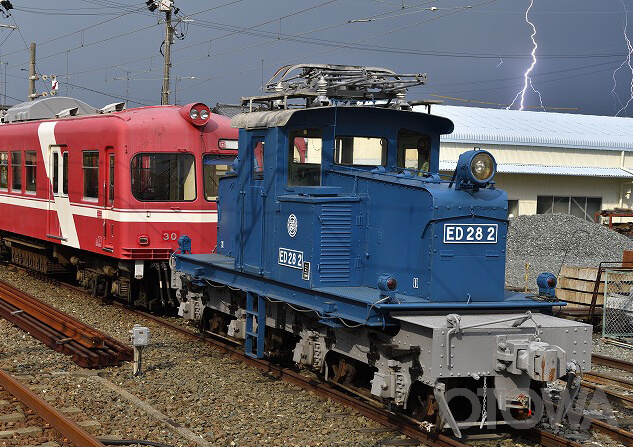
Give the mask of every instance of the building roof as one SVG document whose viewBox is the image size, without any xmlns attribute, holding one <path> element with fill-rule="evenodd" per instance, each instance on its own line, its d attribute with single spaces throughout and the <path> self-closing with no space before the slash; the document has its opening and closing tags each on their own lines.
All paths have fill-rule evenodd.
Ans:
<svg viewBox="0 0 633 447">
<path fill-rule="evenodd" d="M 574 176 L 597 177 L 624 178 L 633 178 L 633 173 L 627 170 L 619 168 L 581 167 L 532 165 L 524 164 L 497 164 L 497 173 L 518 174 L 536 174 L 551 175 Z M 439 171 L 454 171 L 457 165 L 457 161 L 440 161 L 439 166 Z"/>
<path fill-rule="evenodd" d="M 431 109 L 432 114 L 447 117 L 455 123 L 455 129 L 452 134 L 442 136 L 441 142 L 472 143 L 476 144 L 554 147 L 633 151 L 633 119 L 628 118 L 534 111 L 525 111 L 441 105 L 434 105 Z M 426 106 L 415 106 L 414 110 L 426 113 Z"/>
<path fill-rule="evenodd" d="M 216 104 L 211 112 L 232 118 L 236 115 L 245 111 L 245 109 L 240 105 L 217 103 Z"/>
</svg>

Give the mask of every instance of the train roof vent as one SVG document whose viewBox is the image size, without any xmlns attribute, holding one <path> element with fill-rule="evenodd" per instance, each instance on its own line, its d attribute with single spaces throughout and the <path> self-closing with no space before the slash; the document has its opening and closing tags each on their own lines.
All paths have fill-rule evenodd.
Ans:
<svg viewBox="0 0 633 447">
<path fill-rule="evenodd" d="M 285 65 L 277 71 L 265 86 L 267 94 L 242 98 L 242 103 L 249 111 L 315 107 L 332 105 L 336 103 L 355 105 L 367 105 L 403 109 L 410 109 L 410 105 L 405 101 L 407 89 L 414 86 L 426 84 L 426 74 L 398 74 L 386 68 L 374 67 L 316 64 Z"/>
<path fill-rule="evenodd" d="M 73 108 L 66 109 L 61 111 L 55 115 L 58 118 L 60 118 L 68 116 L 76 116 L 78 111 L 78 108 L 76 107 L 71 107 Z"/>
<path fill-rule="evenodd" d="M 5 123 L 50 119 L 63 116 L 87 115 L 96 114 L 97 110 L 84 102 L 70 97 L 46 97 L 18 104 L 8 109 L 6 114 L 3 119 Z M 76 109 L 75 113 L 69 113 L 70 109 Z M 65 115 L 61 114 L 68 113 Z"/>
<path fill-rule="evenodd" d="M 109 113 L 118 112 L 126 109 L 126 102 L 115 102 L 117 103 L 112 103 L 107 105 L 100 109 L 98 109 L 98 112 L 102 114 Z"/>
</svg>

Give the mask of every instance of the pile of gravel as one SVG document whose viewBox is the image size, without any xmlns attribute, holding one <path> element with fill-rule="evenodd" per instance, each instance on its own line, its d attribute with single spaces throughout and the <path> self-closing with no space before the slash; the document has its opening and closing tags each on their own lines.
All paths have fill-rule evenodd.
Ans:
<svg viewBox="0 0 633 447">
<path fill-rule="evenodd" d="M 540 272 L 549 272 L 558 275 L 561 265 L 589 267 L 597 267 L 601 261 L 621 261 L 623 250 L 633 250 L 633 241 L 626 237 L 599 224 L 586 221 L 570 215 L 560 214 L 547 214 L 543 215 L 519 216 L 510 220 L 508 233 L 506 267 L 506 288 L 523 288 L 525 284 L 525 264 L 530 263 L 528 287 L 532 289 L 536 287 L 536 278 Z"/>
</svg>

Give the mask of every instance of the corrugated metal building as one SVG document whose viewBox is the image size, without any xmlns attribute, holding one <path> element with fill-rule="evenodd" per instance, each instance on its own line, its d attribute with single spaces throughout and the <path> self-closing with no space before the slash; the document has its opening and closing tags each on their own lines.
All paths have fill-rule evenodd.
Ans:
<svg viewBox="0 0 633 447">
<path fill-rule="evenodd" d="M 455 124 L 455 132 L 442 137 L 440 170 L 453 171 L 460 153 L 476 147 L 488 150 L 495 156 L 498 164 L 497 185 L 508 192 L 510 210 L 511 214 L 566 213 L 593 221 L 595 210 L 619 207 L 633 208 L 633 119 L 625 118 L 542 112 L 436 105 L 430 111 L 435 115 L 449 117 Z M 426 108 L 415 108 L 424 113 Z"/>
</svg>

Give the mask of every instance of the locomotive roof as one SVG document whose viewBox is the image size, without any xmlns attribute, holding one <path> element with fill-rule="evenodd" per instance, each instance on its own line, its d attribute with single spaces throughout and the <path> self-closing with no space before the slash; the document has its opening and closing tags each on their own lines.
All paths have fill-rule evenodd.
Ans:
<svg viewBox="0 0 633 447">
<path fill-rule="evenodd" d="M 235 116 L 231 120 L 231 126 L 235 128 L 241 128 L 249 130 L 285 126 L 290 122 L 291 118 L 297 115 L 316 113 L 322 113 L 325 111 L 334 111 L 336 108 L 344 113 L 348 111 L 354 113 L 361 111 L 368 113 L 376 113 L 376 119 L 382 119 L 388 116 L 396 117 L 397 116 L 404 117 L 402 116 L 414 117 L 421 120 L 429 120 L 438 129 L 438 133 L 445 134 L 453 132 L 453 124 L 451 120 L 440 116 L 417 112 L 370 106 L 327 106 L 322 107 L 299 109 L 291 109 L 267 111 L 261 111 L 241 113 Z"/>
</svg>

